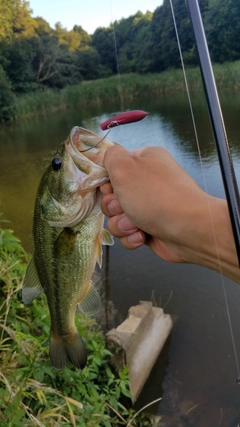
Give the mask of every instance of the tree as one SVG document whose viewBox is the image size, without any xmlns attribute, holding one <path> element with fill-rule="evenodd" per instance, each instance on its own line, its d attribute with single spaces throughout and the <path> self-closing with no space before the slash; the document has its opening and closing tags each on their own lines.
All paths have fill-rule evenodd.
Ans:
<svg viewBox="0 0 240 427">
<path fill-rule="evenodd" d="M 79 50 L 75 53 L 75 63 L 77 68 L 80 73 L 82 78 L 85 80 L 89 80 L 96 79 L 100 77 L 101 77 L 101 73 L 100 58 L 98 52 L 93 48 L 87 48 Z"/>
<path fill-rule="evenodd" d="M 100 64 L 102 65 L 102 69 L 105 76 L 112 74 L 117 72 L 117 67 L 116 54 L 114 40 L 114 36 L 113 29 L 109 27 L 110 28 L 97 28 L 92 37 L 92 45 L 98 53 L 100 58 Z"/>
<path fill-rule="evenodd" d="M 5 67 L 5 70 L 11 82 L 13 92 L 22 93 L 30 91 L 36 89 L 35 80 L 35 73 L 33 69 L 32 64 L 35 56 L 35 52 L 36 38 L 15 38 L 12 42 L 8 47 L 6 58 L 7 58 L 7 63 Z"/>
<path fill-rule="evenodd" d="M 13 22 L 13 35 L 16 37 L 25 37 L 27 38 L 35 36 L 35 29 L 37 26 L 35 19 L 31 17 L 32 11 L 29 7 L 29 3 L 27 1 L 15 0 L 15 4 L 16 12 Z"/>
<path fill-rule="evenodd" d="M 240 27 L 240 0 L 209 0 L 209 10 L 206 18 L 207 36 L 211 56 L 213 61 L 221 63 L 228 61 L 234 61 L 240 59 L 240 45 L 239 41 Z"/>
<path fill-rule="evenodd" d="M 124 73 L 140 71 L 148 69 L 145 63 L 145 57 L 144 53 L 147 53 L 149 44 L 149 32 L 150 24 L 152 17 L 152 13 L 148 12 L 145 15 L 139 11 L 135 14 L 126 19 L 122 19 L 114 23 L 117 44 L 119 56 L 120 71 Z"/>
<path fill-rule="evenodd" d="M 9 80 L 3 68 L 0 65 L 0 85 L 1 89 L 0 94 L 0 120 L 6 120 L 11 119 L 14 115 L 14 98 L 13 94 L 11 90 L 11 85 Z"/>
<path fill-rule="evenodd" d="M 36 22 L 31 16 L 32 11 L 29 7 L 29 3 L 24 0 L 0 0 L 0 42 L 7 40 L 12 40 L 13 37 L 31 37 L 35 35 Z"/>
<path fill-rule="evenodd" d="M 52 29 L 47 21 L 40 17 L 36 17 L 35 20 L 37 24 L 35 29 L 35 33 L 36 33 L 38 37 L 41 37 L 47 34 L 49 35 L 53 35 L 54 34 L 54 30 Z"/>
<path fill-rule="evenodd" d="M 0 42 L 11 39 L 13 34 L 13 22 L 16 15 L 16 11 L 14 7 L 14 1 L 12 0 L 0 0 Z"/>
<path fill-rule="evenodd" d="M 67 29 L 63 28 L 61 24 L 56 22 L 55 27 L 55 33 L 57 34 L 59 41 L 60 44 L 68 46 L 69 50 L 72 51 L 72 52 L 90 45 L 91 41 L 91 36 L 90 36 L 83 30 L 81 26 L 79 26 L 75 25 L 73 29 L 74 30 L 68 31 Z"/>
<path fill-rule="evenodd" d="M 169 0 L 164 0 L 163 5 L 156 9 L 153 15 L 151 24 L 152 42 L 152 53 L 154 60 L 154 65 L 155 71 L 159 71 L 174 67 L 179 67 L 181 64 L 173 21 Z M 192 65 L 196 64 L 196 59 L 197 61 L 194 45 L 194 39 L 189 17 L 185 2 L 181 0 L 173 0 L 173 4 L 178 32 L 181 45 L 181 48 L 185 62 Z"/>
<path fill-rule="evenodd" d="M 145 14 L 139 11 L 134 15 L 116 21 L 107 28 L 97 28 L 92 37 L 79 25 L 75 25 L 70 32 L 58 22 L 53 30 L 48 23 L 41 17 L 33 18 L 29 3 L 25 0 L 0 0 L 0 77 L 3 88 L 3 97 L 7 106 L 6 93 L 21 93 L 37 89 L 42 87 L 61 88 L 69 84 L 77 83 L 84 79 L 95 79 L 116 74 L 119 63 L 120 73 L 138 72 L 139 73 L 156 72 L 181 66 L 180 58 L 169 0 L 163 0 L 163 4 L 155 10 L 153 14 L 149 11 Z M 240 0 L 199 0 L 204 22 L 212 59 L 216 62 L 233 61 L 240 59 L 240 45 L 238 41 L 240 30 Z M 188 12 L 184 0 L 173 0 L 175 15 L 182 52 L 185 65 L 197 65 L 196 49 Z"/>
<path fill-rule="evenodd" d="M 73 56 L 66 45 L 60 45 L 57 35 L 46 34 L 37 40 L 37 45 L 35 49 L 36 54 L 32 65 L 35 71 L 35 80 L 38 85 L 56 88 L 62 88 L 68 84 L 72 84 L 81 81 L 81 75 L 74 63 Z"/>
<path fill-rule="evenodd" d="M 77 25 L 76 24 L 73 28 L 73 31 L 78 33 L 80 35 L 81 45 L 80 47 L 83 48 L 87 47 L 85 46 L 90 46 L 91 42 L 92 42 L 92 38 L 81 26 Z"/>
<path fill-rule="evenodd" d="M 133 48 L 133 63 L 135 72 L 143 73 L 147 72 L 152 71 L 152 66 L 151 47 L 151 43 L 150 26 L 152 18 L 152 12 L 148 12 L 140 17 L 135 17 L 133 24 L 135 28 L 135 32 Z"/>
</svg>

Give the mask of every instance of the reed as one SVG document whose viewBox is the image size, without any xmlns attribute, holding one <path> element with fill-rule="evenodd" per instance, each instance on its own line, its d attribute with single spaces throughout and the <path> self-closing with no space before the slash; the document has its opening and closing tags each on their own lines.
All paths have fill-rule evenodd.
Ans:
<svg viewBox="0 0 240 427">
<path fill-rule="evenodd" d="M 109 78 L 83 82 L 77 85 L 69 86 L 59 91 L 49 90 L 27 94 L 15 99 L 15 103 L 16 117 L 30 116 L 45 113 L 53 112 L 73 107 L 77 107 L 89 105 L 103 105 L 109 102 L 113 102 L 121 97 L 126 100 L 132 100 L 144 96 L 152 97 L 170 93 L 180 93 L 185 91 L 185 87 L 182 70 L 180 69 L 175 69 L 156 74 L 144 74 L 146 75 L 132 74 L 108 77 Z M 240 60 L 233 63 L 217 64 L 213 66 L 217 86 L 219 90 L 236 90 L 240 88 Z M 188 68 L 186 71 L 190 92 L 196 92 L 202 90 L 202 84 L 199 68 Z"/>
</svg>

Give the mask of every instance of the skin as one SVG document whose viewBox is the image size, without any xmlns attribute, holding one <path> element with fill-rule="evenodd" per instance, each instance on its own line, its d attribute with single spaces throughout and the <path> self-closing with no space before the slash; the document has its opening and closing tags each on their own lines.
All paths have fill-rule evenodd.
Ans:
<svg viewBox="0 0 240 427">
<path fill-rule="evenodd" d="M 36 197 L 33 228 L 35 247 L 34 256 L 30 263 L 25 277 L 22 294 L 23 302 L 28 304 L 44 290 L 47 298 L 51 320 L 50 346 L 49 353 L 52 366 L 57 369 L 62 369 L 71 362 L 78 369 L 84 368 L 87 360 L 87 353 L 81 338 L 77 331 L 75 324 L 76 307 L 86 314 L 93 314 L 98 311 L 100 304 L 100 299 L 91 281 L 96 261 L 101 265 L 102 244 L 112 245 L 112 237 L 103 228 L 104 217 L 100 207 L 101 195 L 98 186 L 108 180 L 107 171 L 101 166 L 106 149 L 114 144 L 105 138 L 102 142 L 101 137 L 85 129 L 74 126 L 65 142 L 61 143 L 53 160 L 44 174 L 39 185 Z M 99 147 L 94 146 L 100 141 Z"/>
<path fill-rule="evenodd" d="M 130 152 L 116 144 L 105 152 L 104 165 L 108 172 L 111 183 L 104 184 L 101 188 L 103 196 L 101 208 L 108 217 L 108 228 L 112 235 L 119 238 L 123 247 L 131 250 L 147 244 L 151 250 L 164 260 L 175 263 L 192 263 L 215 270 L 240 283 L 240 273 L 227 204 L 225 200 L 214 197 L 204 192 L 198 185 L 173 158 L 168 151 L 160 147 L 148 147 Z"/>
</svg>

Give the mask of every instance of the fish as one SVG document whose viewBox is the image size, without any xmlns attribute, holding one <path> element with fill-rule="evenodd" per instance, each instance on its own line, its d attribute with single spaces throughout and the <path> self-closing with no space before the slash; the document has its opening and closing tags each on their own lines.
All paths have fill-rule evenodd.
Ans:
<svg viewBox="0 0 240 427">
<path fill-rule="evenodd" d="M 54 368 L 59 370 L 65 368 L 70 362 L 78 369 L 83 369 L 87 362 L 87 351 L 75 324 L 76 310 L 89 315 L 95 314 L 100 308 L 100 298 L 92 281 L 92 276 L 97 262 L 101 268 L 102 260 L 102 245 L 113 245 L 113 236 L 103 227 L 104 221 L 104 216 L 101 210 L 101 201 L 102 197 L 99 187 L 110 179 L 103 165 L 104 154 L 107 148 L 111 147 L 114 143 L 86 129 L 75 126 L 65 141 L 61 143 L 52 161 L 43 175 L 36 194 L 33 223 L 34 251 L 32 258 L 27 268 L 22 289 L 22 299 L 24 304 L 29 304 L 44 291 L 46 296 L 51 319 L 49 353 L 51 363 Z"/>
</svg>

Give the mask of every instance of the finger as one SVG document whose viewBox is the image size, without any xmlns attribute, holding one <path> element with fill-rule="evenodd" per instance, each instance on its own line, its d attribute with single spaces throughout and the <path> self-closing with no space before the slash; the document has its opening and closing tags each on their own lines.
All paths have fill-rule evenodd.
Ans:
<svg viewBox="0 0 240 427">
<path fill-rule="evenodd" d="M 110 182 L 108 182 L 106 183 L 101 186 L 100 185 L 100 190 L 105 197 L 108 194 L 113 193 L 113 190 L 111 185 Z"/>
<path fill-rule="evenodd" d="M 123 212 L 120 206 L 113 193 L 110 193 L 103 197 L 101 204 L 101 207 L 104 214 L 110 217 L 114 216 L 115 215 L 119 215 L 123 213 Z"/>
<path fill-rule="evenodd" d="M 124 148 L 119 145 L 114 145 L 114 146 L 107 149 L 104 156 L 104 166 L 107 170 L 110 176 L 110 180 L 112 174 L 118 174 L 122 175 L 122 167 L 129 159 L 129 152 Z"/>
<path fill-rule="evenodd" d="M 109 219 L 107 225 L 108 223 L 108 228 L 110 232 L 113 236 L 121 238 L 137 232 L 138 228 L 124 215 L 126 214 L 120 214 L 122 215 L 117 215 L 110 218 Z"/>
<path fill-rule="evenodd" d="M 132 250 L 136 249 L 140 247 L 144 244 L 145 240 L 145 233 L 140 230 L 138 230 L 138 231 L 128 236 L 127 236 L 120 238 L 120 242 L 122 246 L 126 249 Z"/>
</svg>

